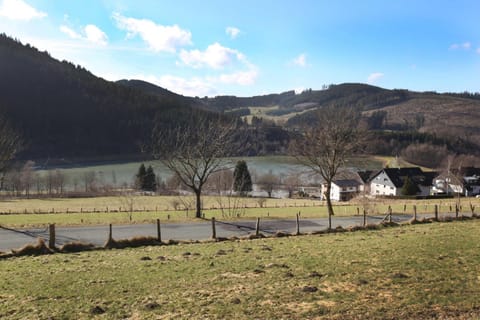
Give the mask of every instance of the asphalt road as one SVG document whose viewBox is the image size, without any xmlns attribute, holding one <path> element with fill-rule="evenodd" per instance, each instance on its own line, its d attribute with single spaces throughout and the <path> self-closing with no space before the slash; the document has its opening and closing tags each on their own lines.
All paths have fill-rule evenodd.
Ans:
<svg viewBox="0 0 480 320">
<path fill-rule="evenodd" d="M 165 223 L 161 225 L 162 240 L 204 240 L 212 237 L 212 225 L 210 221 L 200 221 L 192 223 Z M 104 244 L 108 237 L 108 225 L 102 226 L 56 227 L 56 244 L 61 245 L 75 240 L 100 246 Z M 49 234 L 48 229 L 11 229 L 0 226 L 0 251 L 6 252 L 12 249 L 17 249 L 27 244 L 36 242 L 39 236 L 48 242 Z M 246 236 L 255 232 L 256 220 L 246 220 L 244 221 L 216 221 L 216 237 Z M 138 236 L 157 236 L 157 224 L 134 224 L 113 226 L 113 239 L 126 239 Z M 270 219 L 261 219 L 260 226 L 261 232 L 268 235 L 279 231 L 292 233 L 296 231 L 296 220 Z M 320 219 L 300 219 L 300 232 L 305 233 L 327 229 L 328 221 L 325 217 Z M 353 216 L 351 217 L 333 217 L 332 224 L 333 229 L 339 226 L 345 227 L 363 224 L 363 216 Z M 393 221 L 398 222 L 405 221 L 411 218 L 411 215 L 393 215 Z M 379 223 L 385 216 L 368 216 L 368 223 Z"/>
</svg>

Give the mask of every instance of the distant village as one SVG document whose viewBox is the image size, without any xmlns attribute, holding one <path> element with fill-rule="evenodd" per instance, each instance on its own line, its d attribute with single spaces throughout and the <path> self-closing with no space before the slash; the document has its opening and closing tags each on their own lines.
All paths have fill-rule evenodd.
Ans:
<svg viewBox="0 0 480 320">
<path fill-rule="evenodd" d="M 333 181 L 330 193 L 332 201 L 348 201 L 361 195 L 368 197 L 414 197 L 418 198 L 460 196 L 470 197 L 475 196 L 480 196 L 480 168 L 466 167 L 443 173 L 432 171 L 424 171 L 419 167 L 405 167 L 403 168 L 384 168 L 378 171 L 341 172 L 339 179 Z M 322 184 L 317 186 L 299 186 L 293 195 L 325 199 L 326 185 Z M 293 193 L 285 186 L 280 185 L 271 193 L 272 197 L 285 198 Z M 262 186 L 254 184 L 253 189 L 253 196 L 266 196 L 266 192 L 262 190 Z"/>
</svg>

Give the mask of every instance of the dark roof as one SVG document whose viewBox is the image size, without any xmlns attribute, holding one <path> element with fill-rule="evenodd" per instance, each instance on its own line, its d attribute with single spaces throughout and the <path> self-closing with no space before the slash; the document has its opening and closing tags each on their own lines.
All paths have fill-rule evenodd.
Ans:
<svg viewBox="0 0 480 320">
<path fill-rule="evenodd" d="M 480 168 L 472 167 L 463 167 L 461 168 L 460 169 L 460 174 L 463 176 L 480 176 Z M 456 171 L 458 171 L 457 169 Z"/>
<path fill-rule="evenodd" d="M 420 185 L 421 184 L 425 186 L 430 186 L 433 184 L 433 180 L 438 176 L 438 172 L 434 171 L 430 171 L 428 172 L 423 172 L 424 180 L 420 181 Z"/>
<path fill-rule="evenodd" d="M 417 185 L 431 185 L 432 181 L 436 174 L 428 172 L 428 173 L 424 172 L 418 167 L 407 167 L 405 168 L 386 168 L 381 171 L 374 176 L 376 176 L 383 171 L 391 180 L 395 187 L 400 188 L 403 186 L 405 178 L 408 177 Z"/>
<path fill-rule="evenodd" d="M 333 183 L 340 187 L 358 186 L 361 184 L 359 181 L 351 179 L 345 179 L 341 180 L 334 180 Z"/>
<path fill-rule="evenodd" d="M 366 171 L 358 171 L 357 173 L 360 178 L 361 179 L 363 183 L 367 183 L 374 175 L 377 172 L 368 170 Z"/>
</svg>

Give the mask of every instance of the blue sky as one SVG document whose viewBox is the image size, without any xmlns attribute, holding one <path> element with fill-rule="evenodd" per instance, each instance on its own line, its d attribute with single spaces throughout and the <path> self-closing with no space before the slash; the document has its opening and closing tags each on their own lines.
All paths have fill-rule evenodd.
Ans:
<svg viewBox="0 0 480 320">
<path fill-rule="evenodd" d="M 443 1 L 417 0 L 336 0 L 257 1 L 140 0 L 0 0 L 0 31 L 50 53 L 53 57 L 82 65 L 93 73 L 108 80 L 131 79 L 144 79 L 178 93 L 193 96 L 237 95 L 244 96 L 282 92 L 287 90 L 320 89 L 322 85 L 349 82 L 368 83 L 387 88 L 401 88 L 419 91 L 480 91 L 480 0 Z"/>
</svg>

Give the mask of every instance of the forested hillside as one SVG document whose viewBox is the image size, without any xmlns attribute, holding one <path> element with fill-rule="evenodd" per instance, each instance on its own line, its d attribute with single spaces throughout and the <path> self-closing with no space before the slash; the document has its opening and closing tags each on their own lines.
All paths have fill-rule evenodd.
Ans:
<svg viewBox="0 0 480 320">
<path fill-rule="evenodd" d="M 0 115 L 5 116 L 23 137 L 24 148 L 19 157 L 23 159 L 54 158 L 76 158 L 139 155 L 150 143 L 152 129 L 155 125 L 174 127 L 190 118 L 209 114 L 218 113 L 248 120 L 248 142 L 243 155 L 285 154 L 292 132 L 301 132 L 301 128 L 312 121 L 314 113 L 326 106 L 347 106 L 356 108 L 362 116 L 361 125 L 372 133 L 364 153 L 403 156 L 410 161 L 424 164 L 432 159 L 443 159 L 448 154 L 478 154 L 480 147 L 480 93 L 456 93 L 414 92 L 406 90 L 389 90 L 369 85 L 352 83 L 324 86 L 319 90 L 306 90 L 300 93 L 289 91 L 283 93 L 249 97 L 222 96 L 212 97 L 185 97 L 150 83 L 138 80 L 125 80 L 110 82 L 95 76 L 80 66 L 64 61 L 55 60 L 48 54 L 0 34 Z"/>
<path fill-rule="evenodd" d="M 65 61 L 61 62 L 51 58 L 49 54 L 23 44 L 4 35 L 0 35 L 0 112 L 5 115 L 22 135 L 25 144 L 22 156 L 28 158 L 69 157 L 85 157 L 139 153 L 150 136 L 154 121 L 171 123 L 190 116 L 191 109 L 187 102 L 175 95 L 167 94 L 163 96 L 147 94 L 138 89 L 106 81 L 95 76 L 83 68 Z"/>
</svg>

